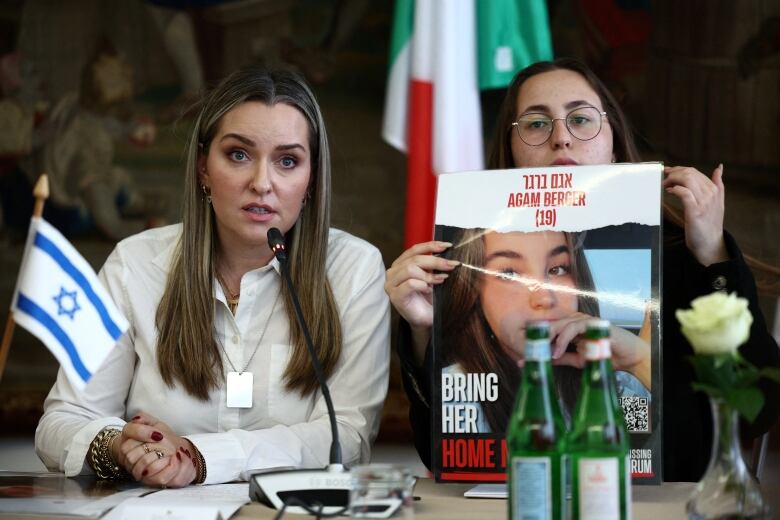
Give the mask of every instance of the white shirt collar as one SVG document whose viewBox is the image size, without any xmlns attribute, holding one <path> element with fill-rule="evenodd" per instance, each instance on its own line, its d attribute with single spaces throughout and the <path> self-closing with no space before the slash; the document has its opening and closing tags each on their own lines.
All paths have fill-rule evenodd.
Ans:
<svg viewBox="0 0 780 520">
<path fill-rule="evenodd" d="M 172 242 L 150 261 L 166 273 L 170 272 L 170 268 L 176 248 L 181 240 L 181 234 L 178 239 Z M 273 257 L 271 261 L 265 266 L 260 267 L 247 273 L 264 272 L 269 266 L 275 270 L 281 276 L 281 267 L 277 258 Z"/>
</svg>

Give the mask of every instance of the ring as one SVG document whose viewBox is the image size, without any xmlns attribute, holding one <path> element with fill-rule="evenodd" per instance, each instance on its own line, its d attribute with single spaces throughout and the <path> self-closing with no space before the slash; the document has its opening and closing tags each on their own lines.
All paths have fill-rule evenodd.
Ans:
<svg viewBox="0 0 780 520">
<path fill-rule="evenodd" d="M 146 443 L 143 443 L 142 446 L 144 450 L 147 454 L 151 452 L 150 448 L 149 447 Z"/>
<path fill-rule="evenodd" d="M 164 457 L 164 455 L 162 451 L 156 450 L 154 453 L 156 454 L 158 459 L 160 459 Z"/>
</svg>

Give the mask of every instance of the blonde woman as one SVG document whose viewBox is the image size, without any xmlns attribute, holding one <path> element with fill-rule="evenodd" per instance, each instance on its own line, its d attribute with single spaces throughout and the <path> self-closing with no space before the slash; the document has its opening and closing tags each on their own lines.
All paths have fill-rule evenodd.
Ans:
<svg viewBox="0 0 780 520">
<path fill-rule="evenodd" d="M 331 435 L 327 413 L 280 268 L 267 243 L 267 230 L 273 226 L 285 233 L 290 272 L 332 393 L 345 465 L 368 460 L 387 388 L 389 355 L 389 304 L 383 291 L 384 269 L 379 252 L 372 245 L 330 226 L 330 162 L 327 136 L 317 101 L 301 79 L 289 73 L 246 68 L 231 75 L 206 96 L 188 145 L 182 224 L 140 233 L 119 243 L 99 275 L 132 325 L 82 393 L 73 388 L 61 372 L 48 398 L 36 434 L 36 449 L 47 467 L 73 475 L 93 471 L 102 478 L 132 478 L 151 486 L 176 487 L 197 483 L 218 483 L 244 478 L 250 471 L 284 466 L 321 467 L 327 464 Z"/>
</svg>

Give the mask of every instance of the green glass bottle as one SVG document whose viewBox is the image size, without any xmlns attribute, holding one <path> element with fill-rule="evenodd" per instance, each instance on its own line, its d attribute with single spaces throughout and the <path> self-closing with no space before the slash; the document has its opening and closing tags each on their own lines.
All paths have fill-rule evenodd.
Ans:
<svg viewBox="0 0 780 520">
<path fill-rule="evenodd" d="M 525 361 L 512 415 L 509 422 L 507 436 L 508 464 L 508 506 L 510 519 L 534 520 L 565 519 L 565 479 L 562 468 L 566 427 L 555 390 L 551 363 L 550 326 L 547 321 L 533 321 L 526 323 Z"/>
<path fill-rule="evenodd" d="M 585 345 L 586 365 L 583 372 L 581 389 L 575 409 L 572 428 L 567 436 L 567 451 L 571 474 L 572 506 L 572 518 L 582 520 L 631 519 L 631 489 L 629 457 L 630 444 L 617 394 L 609 338 L 609 322 L 605 320 L 592 320 L 587 326 Z"/>
</svg>

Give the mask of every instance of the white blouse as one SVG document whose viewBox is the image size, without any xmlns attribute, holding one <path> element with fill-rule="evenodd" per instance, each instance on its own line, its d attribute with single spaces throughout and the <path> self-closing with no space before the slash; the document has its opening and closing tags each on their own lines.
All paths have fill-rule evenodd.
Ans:
<svg viewBox="0 0 780 520">
<path fill-rule="evenodd" d="M 215 282 L 216 334 L 224 349 L 222 354 L 225 373 L 232 370 L 224 353 L 239 371 L 248 363 L 254 377 L 252 408 L 226 408 L 225 385 L 213 390 L 207 402 L 192 397 L 177 385 L 170 389 L 162 380 L 157 366 L 155 314 L 164 289 L 173 252 L 181 231 L 180 224 L 151 230 L 121 241 L 105 263 L 99 275 L 131 326 L 81 393 L 70 384 L 61 369 L 44 405 L 44 414 L 36 428 L 36 452 L 47 467 L 64 471 L 69 476 L 91 472 L 85 457 L 94 435 L 107 426 L 122 427 L 129 418 L 143 412 L 156 416 L 196 445 L 206 460 L 208 484 L 246 478 L 251 471 L 279 467 L 322 467 L 327 465 L 331 436 L 326 404 L 319 391 L 305 397 L 287 390 L 282 378 L 291 352 L 288 323 L 280 298 L 272 317 L 270 312 L 282 282 L 277 260 L 242 276 L 240 298 L 235 317 L 229 311 L 220 285 Z M 342 354 L 328 381 L 336 413 L 344 465 L 368 461 L 388 386 L 389 362 L 389 302 L 383 288 L 385 272 L 380 254 L 374 246 L 341 230 L 330 230 L 327 273 L 338 308 L 343 334 Z M 260 335 L 269 324 L 259 347 Z"/>
</svg>

